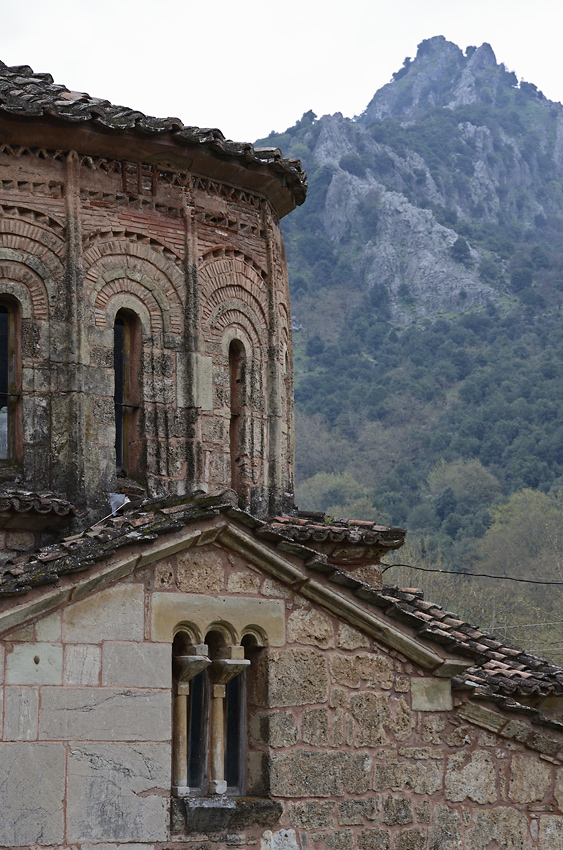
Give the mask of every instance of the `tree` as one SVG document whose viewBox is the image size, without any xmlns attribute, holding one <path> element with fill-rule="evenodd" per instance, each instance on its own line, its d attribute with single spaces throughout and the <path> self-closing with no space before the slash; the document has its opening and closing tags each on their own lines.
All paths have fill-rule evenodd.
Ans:
<svg viewBox="0 0 563 850">
<path fill-rule="evenodd" d="M 467 266 L 472 264 L 471 252 L 468 244 L 465 238 L 459 235 L 457 239 L 450 249 L 450 254 L 455 261 Z"/>
</svg>

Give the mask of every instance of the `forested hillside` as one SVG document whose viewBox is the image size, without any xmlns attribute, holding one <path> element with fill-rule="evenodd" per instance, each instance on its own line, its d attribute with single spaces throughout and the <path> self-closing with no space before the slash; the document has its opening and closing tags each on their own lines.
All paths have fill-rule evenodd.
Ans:
<svg viewBox="0 0 563 850">
<path fill-rule="evenodd" d="M 256 144 L 282 147 L 285 156 L 300 158 L 309 173 L 308 202 L 284 221 L 294 320 L 297 427 L 297 500 L 301 508 L 322 509 L 335 516 L 357 516 L 409 527 L 410 550 L 401 558 L 425 566 L 563 580 L 559 561 L 563 525 L 563 108 L 498 63 L 489 45 L 462 50 L 441 37 L 425 40 L 356 119 L 306 113 L 295 125 Z M 556 620 L 562 592 L 493 581 L 488 588 L 474 581 L 463 597 L 467 615 L 498 628 L 503 617 L 510 637 L 530 645 L 528 627 L 538 618 L 555 622 L 533 649 L 556 654 L 563 632 Z M 459 609 L 459 582 L 442 586 L 441 600 Z M 403 572 L 402 583 L 425 584 L 419 573 Z M 396 581 L 396 568 L 386 578 Z"/>
</svg>

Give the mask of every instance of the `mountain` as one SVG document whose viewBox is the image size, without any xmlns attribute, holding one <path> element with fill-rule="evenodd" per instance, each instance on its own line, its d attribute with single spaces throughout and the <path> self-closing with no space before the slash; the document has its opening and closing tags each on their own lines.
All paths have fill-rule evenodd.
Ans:
<svg viewBox="0 0 563 850">
<path fill-rule="evenodd" d="M 273 133 L 257 145 L 282 147 L 284 155 L 301 159 L 309 175 L 308 201 L 283 222 L 289 266 L 294 328 L 297 440 L 297 496 L 300 507 L 406 525 L 417 557 L 455 570 L 498 569 L 488 555 L 515 525 L 511 517 L 551 516 L 551 533 L 530 532 L 530 537 L 542 541 L 541 554 L 516 555 L 506 570 L 526 575 L 542 566 L 544 576 L 559 578 L 559 529 L 563 523 L 563 107 L 498 63 L 489 44 L 462 49 L 440 36 L 425 40 L 356 118 L 308 113 L 282 134 Z M 528 619 L 540 616 L 526 607 Z"/>
</svg>

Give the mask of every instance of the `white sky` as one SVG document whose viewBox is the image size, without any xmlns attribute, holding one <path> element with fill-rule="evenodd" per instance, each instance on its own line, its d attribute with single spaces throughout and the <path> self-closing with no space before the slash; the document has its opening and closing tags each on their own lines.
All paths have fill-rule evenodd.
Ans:
<svg viewBox="0 0 563 850">
<path fill-rule="evenodd" d="M 563 75 L 560 67 L 563 3 L 559 0 L 338 0 L 288 0 L 284 3 L 201 0 L 0 0 L 0 59 L 9 65 L 28 64 L 35 70 L 50 72 L 58 83 L 161 117 L 174 114 L 187 124 L 218 127 L 230 138 L 250 142 L 274 129 L 282 132 L 310 108 L 319 115 L 339 111 L 348 116 L 362 112 L 373 95 L 401 66 L 405 56 L 414 57 L 419 41 L 440 34 L 462 47 L 489 42 L 501 61 L 520 78 L 536 84 L 549 99 L 563 101 Z"/>
</svg>

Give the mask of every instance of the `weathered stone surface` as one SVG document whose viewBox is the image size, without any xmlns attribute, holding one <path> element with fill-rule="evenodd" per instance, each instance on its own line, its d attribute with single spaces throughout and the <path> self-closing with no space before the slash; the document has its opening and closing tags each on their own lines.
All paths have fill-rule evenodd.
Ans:
<svg viewBox="0 0 563 850">
<path fill-rule="evenodd" d="M 38 620 L 35 625 L 36 639 L 43 642 L 57 642 L 61 640 L 61 612 L 56 612 Z"/>
<path fill-rule="evenodd" d="M 447 800 L 454 802 L 460 802 L 468 798 L 479 803 L 493 803 L 497 798 L 495 768 L 490 753 L 477 751 L 468 756 L 462 752 L 454 754 L 448 758 L 447 770 L 445 780 L 445 796 Z"/>
<path fill-rule="evenodd" d="M 227 582 L 227 591 L 233 593 L 242 593 L 255 594 L 259 592 L 261 578 L 259 575 L 249 571 L 239 571 L 229 574 Z"/>
<path fill-rule="evenodd" d="M 324 649 L 334 646 L 334 627 L 331 619 L 322 612 L 311 608 L 299 608 L 291 613 L 288 620 L 288 637 L 291 642 L 318 646 Z"/>
<path fill-rule="evenodd" d="M 102 685 L 163 688 L 171 688 L 171 648 L 165 644 L 145 642 L 141 643 L 108 641 L 104 643 L 102 659 Z"/>
<path fill-rule="evenodd" d="M 447 711 L 452 709 L 451 683 L 449 679 L 429 678 L 415 678 L 411 684 L 411 702 L 413 710 L 418 711 Z"/>
<path fill-rule="evenodd" d="M 363 647 L 368 647 L 371 645 L 371 641 L 369 637 L 357 629 L 345 623 L 341 623 L 338 628 L 337 637 L 337 645 L 339 649 L 352 650 Z"/>
<path fill-rule="evenodd" d="M 270 707 L 296 706 L 314 703 L 325 703 L 328 697 L 328 672 L 326 660 L 319 651 L 311 649 L 289 649 L 284 651 L 270 651 L 261 664 L 266 670 L 265 684 L 267 685 L 267 692 L 264 696 Z"/>
<path fill-rule="evenodd" d="M 530 756 L 515 754 L 512 758 L 510 768 L 510 782 L 508 795 L 511 800 L 517 803 L 529 803 L 542 800 L 547 792 L 551 781 L 551 769 L 549 765 Z"/>
<path fill-rule="evenodd" d="M 560 850 L 563 846 L 563 817 L 559 816 L 546 816 L 541 818 L 540 823 L 540 840 L 539 845 L 542 850 Z"/>
<path fill-rule="evenodd" d="M 1 791 L 0 844 L 8 848 L 41 844 L 59 846 L 63 841 L 63 800 L 65 788 L 65 752 L 62 744 L 54 743 L 0 743 L 0 787 Z"/>
<path fill-rule="evenodd" d="M 422 731 L 422 738 L 425 743 L 437 744 L 441 744 L 441 734 L 445 729 L 445 721 L 443 716 L 439 715 L 432 715 L 423 718 Z"/>
<path fill-rule="evenodd" d="M 338 821 L 340 825 L 362 825 L 365 819 L 370 820 L 374 820 L 377 816 L 377 809 L 376 802 L 372 797 L 364 800 L 348 799 L 338 804 L 337 810 L 338 812 Z"/>
<path fill-rule="evenodd" d="M 296 743 L 298 738 L 298 731 L 296 722 L 294 716 L 291 712 L 272 712 L 270 713 L 261 713 L 252 718 L 251 729 L 251 733 L 252 737 L 255 742 L 264 743 L 275 748 L 284 747 L 288 747 Z"/>
<path fill-rule="evenodd" d="M 398 706 L 395 711 L 394 716 L 390 725 L 391 730 L 397 739 L 403 741 L 410 737 L 415 727 L 416 718 L 413 712 L 411 711 L 403 697 L 400 697 Z"/>
<path fill-rule="evenodd" d="M 282 753 L 273 755 L 271 765 L 271 792 L 273 796 L 288 797 L 316 797 L 343 796 L 345 792 L 357 794 L 365 793 L 369 788 L 370 758 L 361 753 L 353 754 L 342 752 L 315 752 L 296 751 L 289 753 Z"/>
<path fill-rule="evenodd" d="M 151 636 L 153 641 L 171 644 L 177 627 L 181 623 L 190 622 L 199 632 L 199 637 L 202 641 L 210 625 L 219 621 L 226 621 L 234 627 L 236 633 L 241 634 L 246 626 L 253 625 L 260 627 L 267 634 L 269 646 L 282 646 L 286 643 L 285 624 L 285 610 L 283 601 L 275 599 L 245 598 L 238 596 L 218 596 L 195 594 L 190 595 L 188 608 L 185 594 L 177 592 L 155 592 L 152 596 Z"/>
<path fill-rule="evenodd" d="M 302 737 L 303 741 L 314 746 L 327 746 L 329 742 L 329 721 L 327 709 L 310 709 L 303 712 L 302 721 Z"/>
<path fill-rule="evenodd" d="M 6 684 L 62 684 L 63 652 L 61 645 L 44 643 L 15 644 L 11 652 L 6 651 Z"/>
<path fill-rule="evenodd" d="M 358 838 L 358 846 L 359 850 L 389 850 L 389 836 L 388 831 L 380 829 L 368 828 L 363 830 Z"/>
<path fill-rule="evenodd" d="M 461 825 L 459 813 L 442 803 L 438 803 L 434 809 L 432 819 L 430 819 L 430 806 L 428 806 L 428 816 L 426 821 L 419 817 L 419 821 L 431 824 L 428 835 L 428 846 L 434 850 L 458 850 L 461 846 Z"/>
<path fill-rule="evenodd" d="M 274 832 L 267 830 L 261 837 L 261 850 L 299 850 L 295 830 L 291 829 L 284 829 Z"/>
<path fill-rule="evenodd" d="M 143 640 L 144 626 L 144 589 L 141 584 L 123 583 L 103 590 L 69 606 L 63 613 L 63 634 L 66 642 L 98 644 L 104 640 Z"/>
<path fill-rule="evenodd" d="M 225 571 L 222 553 L 211 546 L 200 549 L 191 548 L 185 552 L 177 555 L 177 587 L 184 592 L 200 592 L 205 588 L 210 594 L 223 592 L 225 585 Z"/>
<path fill-rule="evenodd" d="M 389 825 L 405 825 L 413 822 L 412 804 L 410 800 L 405 797 L 388 795 L 384 800 L 383 813 L 383 822 Z"/>
<path fill-rule="evenodd" d="M 393 683 L 393 669 L 391 659 L 383 655 L 379 655 L 375 653 L 360 653 L 355 656 L 334 654 L 331 660 L 331 673 L 332 681 L 338 684 L 354 688 L 360 687 L 360 681 L 365 681 L 370 687 L 380 686 L 386 689 L 391 688 Z"/>
<path fill-rule="evenodd" d="M 483 850 L 496 845 L 503 850 L 531 850 L 531 845 L 527 840 L 527 819 L 524 814 L 511 807 L 497 807 L 487 810 L 475 809 L 473 821 L 475 825 L 466 832 L 466 844 L 467 850 Z M 541 850 L 545 850 L 543 844 Z"/>
<path fill-rule="evenodd" d="M 309 830 L 327 828 L 332 824 L 335 803 L 331 802 L 321 802 L 311 801 L 311 802 L 289 803 L 289 816 L 291 825 L 298 829 L 305 829 Z"/>
<path fill-rule="evenodd" d="M 443 771 L 441 762 L 424 763 L 420 762 L 401 762 L 397 764 L 376 764 L 375 768 L 374 785 L 374 790 L 385 790 L 400 791 L 411 790 L 418 794 L 432 794 L 442 788 Z"/>
<path fill-rule="evenodd" d="M 33 740 L 37 739 L 39 692 L 38 688 L 7 687 L 5 691 L 4 710 L 4 737 L 5 741 L 28 740 Z"/>
<path fill-rule="evenodd" d="M 234 799 L 235 804 L 235 808 L 233 813 L 229 820 L 228 825 L 229 830 L 234 830 L 272 826 L 278 822 L 283 812 L 283 808 L 280 802 L 268 799 L 263 799 L 255 797 L 240 797 Z"/>
<path fill-rule="evenodd" d="M 170 780 L 170 747 L 163 744 L 112 744 L 107 745 L 71 746 L 68 764 L 67 836 L 69 841 L 164 841 L 167 837 L 167 796 Z"/>
<path fill-rule="evenodd" d="M 313 842 L 318 842 L 329 850 L 352 850 L 354 842 L 354 835 L 352 830 L 332 830 L 328 833 L 313 834 L 311 838 Z"/>
<path fill-rule="evenodd" d="M 264 596 L 273 597 L 287 598 L 291 596 L 291 591 L 281 583 L 274 579 L 268 577 L 264 579 L 261 591 Z"/>
<path fill-rule="evenodd" d="M 386 743 L 388 739 L 382 724 L 389 722 L 390 714 L 387 695 L 369 692 L 361 692 L 352 696 L 350 700 L 350 711 L 358 723 L 359 728 L 357 735 L 356 746 L 373 746 Z"/>
<path fill-rule="evenodd" d="M 64 656 L 64 682 L 68 685 L 95 685 L 99 683 L 101 667 L 101 648 L 95 645 L 81 644 L 70 644 L 65 647 Z"/>
<path fill-rule="evenodd" d="M 48 688 L 43 688 L 39 724 L 39 737 L 44 740 L 55 739 L 96 741 L 169 740 L 171 735 L 170 706 L 170 695 L 167 691 L 129 690 L 82 688 Z"/>
<path fill-rule="evenodd" d="M 425 845 L 425 835 L 418 829 L 410 829 L 408 830 L 404 830 L 397 835 L 394 840 L 394 850 L 421 850 Z"/>
<path fill-rule="evenodd" d="M 431 823 L 432 812 L 430 800 L 423 800 L 420 804 L 415 806 L 416 817 L 418 822 L 422 824 L 427 824 Z"/>
<path fill-rule="evenodd" d="M 9 637 L 10 641 L 17 642 L 21 642 L 30 641 L 34 639 L 34 625 L 28 625 L 20 628 L 11 633 Z"/>
</svg>

